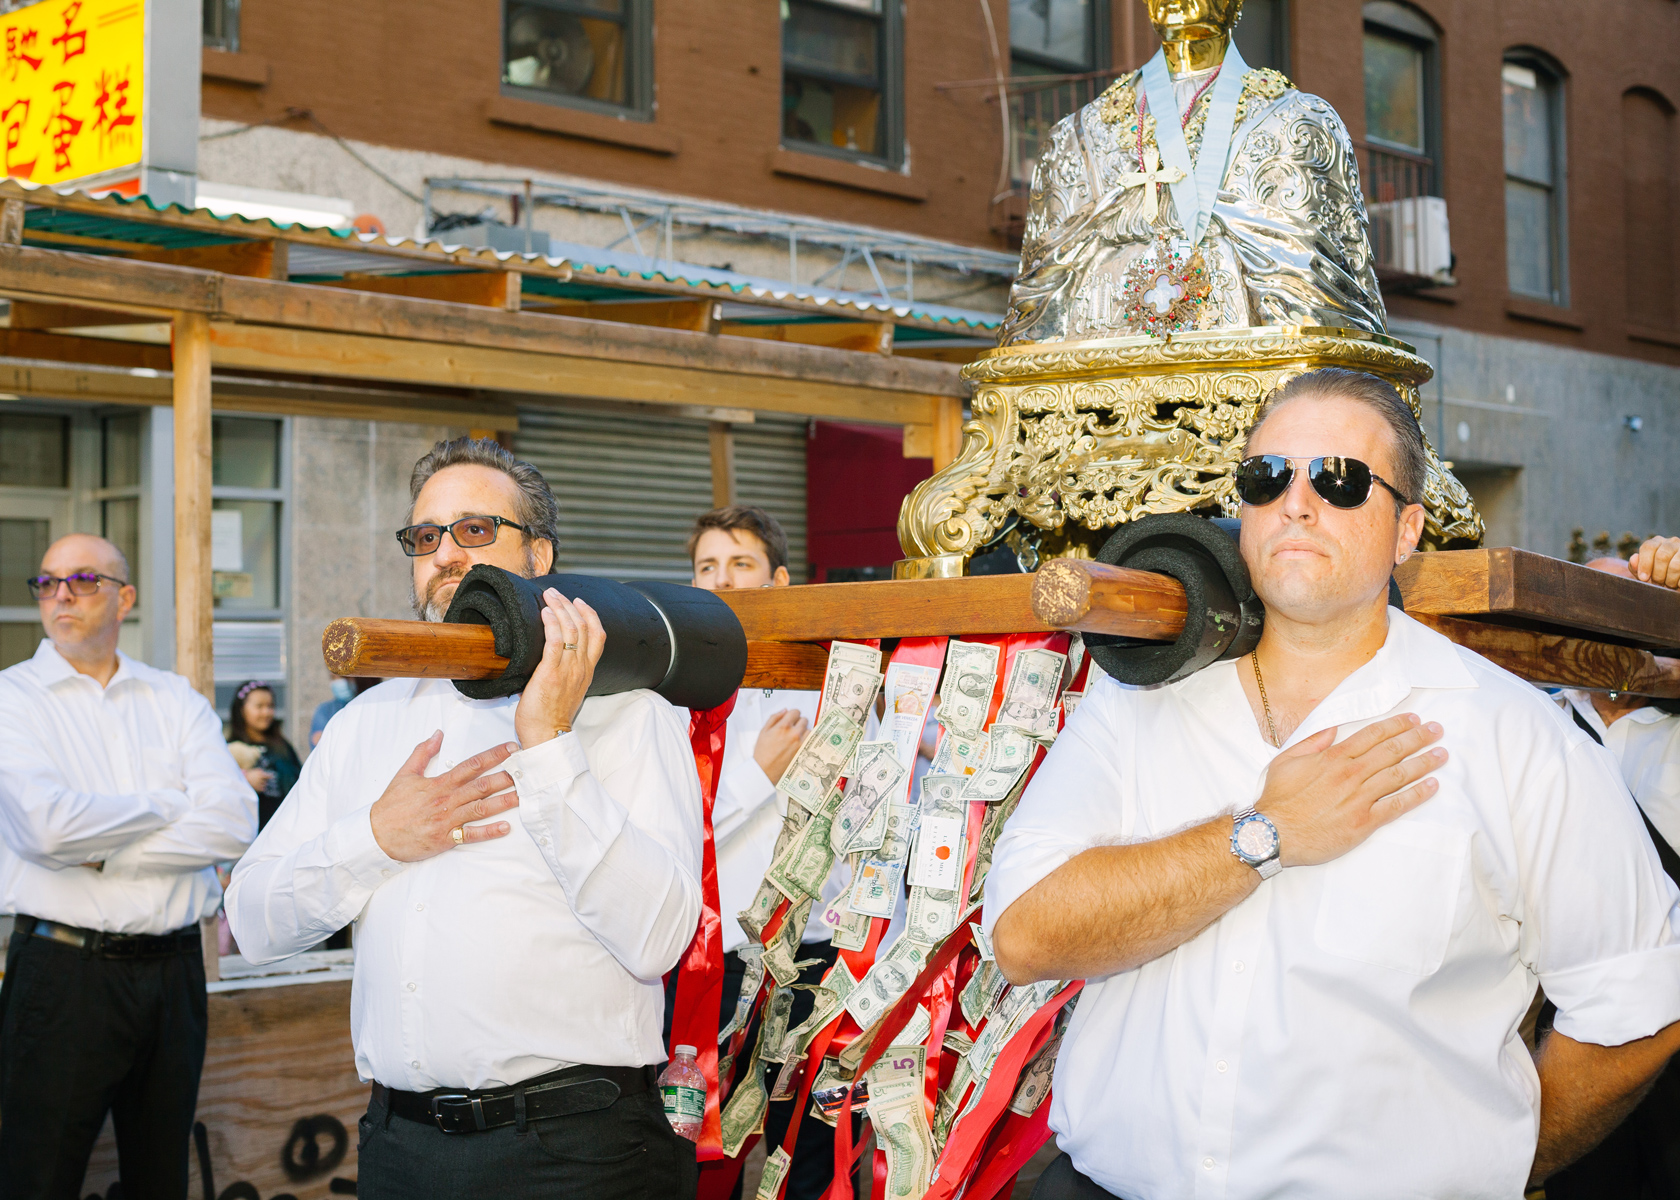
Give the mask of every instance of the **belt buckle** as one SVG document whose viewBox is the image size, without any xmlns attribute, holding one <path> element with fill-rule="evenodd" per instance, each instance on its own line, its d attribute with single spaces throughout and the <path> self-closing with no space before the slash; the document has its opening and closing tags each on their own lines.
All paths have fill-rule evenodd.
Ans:
<svg viewBox="0 0 1680 1200">
<path fill-rule="evenodd" d="M 481 1102 L 465 1093 L 445 1093 L 433 1097 L 430 1106 L 430 1115 L 440 1131 L 446 1134 L 453 1134 L 467 1130 L 449 1128 L 445 1123 L 446 1115 L 454 1116 L 458 1109 L 448 1114 L 443 1111 L 442 1106 L 447 1103 L 454 1105 L 465 1105 L 470 1107 L 476 1128 L 480 1130 L 485 1128 Z"/>
</svg>

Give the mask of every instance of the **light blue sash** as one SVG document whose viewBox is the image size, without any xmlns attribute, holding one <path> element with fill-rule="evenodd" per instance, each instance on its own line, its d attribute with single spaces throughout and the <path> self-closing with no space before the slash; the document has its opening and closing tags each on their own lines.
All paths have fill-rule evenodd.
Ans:
<svg viewBox="0 0 1680 1200">
<path fill-rule="evenodd" d="M 1142 67 L 1142 78 L 1149 111 L 1156 116 L 1156 137 L 1164 165 L 1178 168 L 1185 177 L 1170 187 L 1181 224 L 1191 247 L 1199 244 L 1207 230 L 1231 152 L 1236 110 L 1248 68 L 1233 39 L 1228 45 L 1220 74 L 1212 90 L 1211 109 L 1204 129 L 1198 163 L 1193 165 L 1183 130 L 1183 114 L 1179 110 L 1163 50 L 1159 52 Z"/>
</svg>

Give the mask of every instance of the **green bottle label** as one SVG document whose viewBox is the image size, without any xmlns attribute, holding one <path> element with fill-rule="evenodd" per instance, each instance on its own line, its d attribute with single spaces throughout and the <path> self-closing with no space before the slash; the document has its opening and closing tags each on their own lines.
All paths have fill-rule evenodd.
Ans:
<svg viewBox="0 0 1680 1200">
<path fill-rule="evenodd" d="M 704 1119 L 706 1091 L 690 1087 L 672 1086 L 663 1086 L 661 1090 L 664 1110 L 668 1118 L 674 1117 L 679 1122 L 698 1122 Z"/>
</svg>

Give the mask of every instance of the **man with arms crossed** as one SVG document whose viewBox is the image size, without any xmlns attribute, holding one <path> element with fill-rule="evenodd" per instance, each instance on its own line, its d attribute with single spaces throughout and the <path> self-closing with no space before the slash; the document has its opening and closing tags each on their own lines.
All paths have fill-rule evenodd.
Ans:
<svg viewBox="0 0 1680 1200">
<path fill-rule="evenodd" d="M 750 941 L 735 915 L 750 905 L 771 861 L 788 802 L 774 788 L 815 720 L 820 692 L 742 688 L 728 720 L 724 755 L 713 816 L 725 958 L 720 1027 L 734 1015 L 746 966 L 739 952 Z M 789 586 L 787 535 L 773 516 L 755 506 L 726 506 L 700 515 L 688 540 L 695 586 L 715 591 Z M 833 1178 L 833 1128 L 805 1113 L 786 1187 L 787 1200 L 817 1200 Z M 823 904 L 814 905 L 799 957 L 819 961 L 802 971 L 801 984 L 817 984 L 838 955 L 829 942 L 833 931 L 821 922 Z M 771 1103 L 766 1117 L 765 1146 L 779 1145 L 794 1114 L 791 1100 Z M 813 1004 L 813 992 L 796 992 L 791 1026 L 805 1020 Z M 842 879 L 834 878 L 824 888 L 824 901 L 837 897 Z"/>
<path fill-rule="evenodd" d="M 593 609 L 545 592 L 543 657 L 522 695 L 470 701 L 445 680 L 392 680 L 360 695 L 333 719 L 290 795 L 235 871 L 228 901 L 230 923 L 246 957 L 261 964 L 307 949 L 352 919 L 356 921 L 352 1031 L 359 1075 L 375 1082 L 359 1141 L 358 1195 L 367 1199 L 692 1196 L 698 1178 L 693 1145 L 670 1129 L 653 1083 L 661 1060 L 662 978 L 689 944 L 699 916 L 703 817 L 685 715 L 648 690 L 584 699 L 605 639 Z M 411 523 L 397 535 L 412 564 L 416 614 L 438 621 L 470 567 L 488 562 L 529 578 L 549 572 L 556 552 L 556 503 L 542 475 L 489 440 L 461 439 L 436 445 L 413 472 Z"/>
<path fill-rule="evenodd" d="M 223 741 L 221 723 L 208 701 L 183 678 L 132 660 L 117 649 L 120 626 L 138 599 L 122 552 L 104 538 L 74 533 L 51 544 L 30 584 L 47 635 L 32 658 L 0 673 L 0 912 L 15 913 L 0 996 L 0 1198 L 79 1199 L 91 1150 L 109 1112 L 114 1126 L 124 1195 L 145 1200 L 180 1200 L 187 1191 L 189 1142 L 207 1035 L 206 986 L 199 920 L 216 912 L 222 894 L 213 864 L 238 858 L 257 831 L 256 798 Z"/>
<path fill-rule="evenodd" d="M 1058 1058 L 1051 1123 L 1065 1152 L 1040 1183 L 1040 1195 L 1229 1198 L 1516 1197 L 1599 1140 L 1634 1103 L 1680 1042 L 1680 910 L 1612 761 L 1540 692 L 1386 605 L 1391 570 L 1413 553 L 1423 527 L 1424 442 L 1410 410 L 1385 382 L 1358 373 L 1326 369 L 1299 378 L 1270 400 L 1238 474 L 1242 553 L 1267 614 L 1257 653 L 1158 688 L 1126 688 L 1105 679 L 1085 701 L 1051 751 L 998 845 L 983 915 L 1003 971 L 1015 983 L 1051 978 L 1089 979 Z M 1532 1058 L 1517 1032 L 1539 981 L 1559 1008 L 1555 1031 Z"/>
</svg>

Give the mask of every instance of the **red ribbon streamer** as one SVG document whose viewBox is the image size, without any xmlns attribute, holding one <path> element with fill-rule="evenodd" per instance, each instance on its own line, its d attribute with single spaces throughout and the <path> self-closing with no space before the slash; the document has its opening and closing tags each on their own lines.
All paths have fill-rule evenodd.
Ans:
<svg viewBox="0 0 1680 1200">
<path fill-rule="evenodd" d="M 1052 1019 L 1083 988 L 1083 981 L 1074 981 L 1037 1011 L 1006 1044 L 986 1082 L 983 1094 L 975 1108 L 955 1123 L 937 1165 L 938 1177 L 922 1200 L 952 1200 L 973 1174 L 983 1148 L 991 1141 L 990 1153 L 995 1159 L 1006 1155 L 1015 1160 L 1015 1171 L 1025 1160 L 1013 1147 L 1014 1137 L 1025 1130 L 1004 1128 L 1001 1138 L 989 1139 L 996 1122 L 1013 1098 L 1021 1069 L 1048 1039 Z"/>
<path fill-rule="evenodd" d="M 672 1042 L 696 1046 L 698 1066 L 707 1083 L 706 1109 L 696 1156 L 702 1162 L 722 1158 L 717 1036 L 723 979 L 722 935 L 712 815 L 723 758 L 727 719 L 735 704 L 734 696 L 717 708 L 691 714 L 690 738 L 701 786 L 703 810 L 702 908 L 696 932 L 678 967 L 672 1026 Z"/>
</svg>

